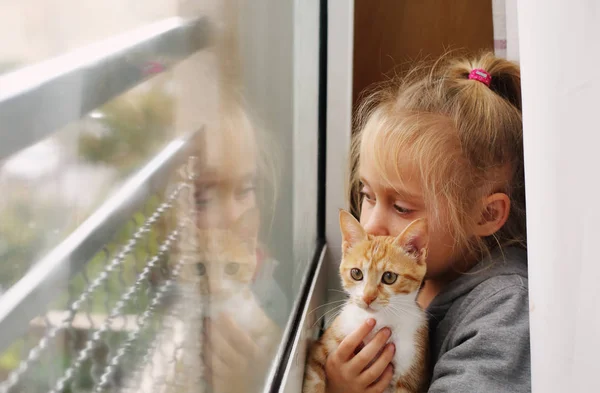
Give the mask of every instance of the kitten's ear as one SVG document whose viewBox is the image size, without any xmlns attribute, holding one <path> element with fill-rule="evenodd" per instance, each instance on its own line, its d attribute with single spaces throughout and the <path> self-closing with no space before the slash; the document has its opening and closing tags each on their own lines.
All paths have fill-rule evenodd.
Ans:
<svg viewBox="0 0 600 393">
<path fill-rule="evenodd" d="M 404 249 L 407 253 L 416 257 L 419 261 L 423 260 L 426 255 L 427 247 L 429 239 L 427 220 L 422 218 L 411 222 L 403 232 L 395 238 L 394 243 Z"/>
<path fill-rule="evenodd" d="M 342 252 L 345 253 L 348 249 L 352 247 L 361 241 L 368 239 L 368 235 L 362 227 L 360 223 L 348 212 L 340 208 L 339 214 L 339 218 L 342 235 Z"/>
<path fill-rule="evenodd" d="M 232 230 L 236 235 L 240 237 L 242 241 L 253 247 L 256 245 L 260 223 L 260 219 L 259 212 L 257 208 L 252 208 L 247 211 L 241 215 L 233 225 Z"/>
</svg>

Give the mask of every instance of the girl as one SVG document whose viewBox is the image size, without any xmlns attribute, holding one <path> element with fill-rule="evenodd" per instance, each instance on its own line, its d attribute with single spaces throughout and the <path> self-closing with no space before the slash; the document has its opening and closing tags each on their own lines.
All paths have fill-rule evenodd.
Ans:
<svg viewBox="0 0 600 393">
<path fill-rule="evenodd" d="M 402 80 L 399 87 L 384 89 L 373 95 L 362 105 L 359 118 L 360 127 L 353 146 L 353 190 L 357 190 L 360 203 L 360 221 L 369 234 L 397 236 L 410 222 L 425 216 L 430 224 L 426 278 L 417 301 L 429 313 L 431 376 L 429 392 L 530 392 L 530 369 L 522 129 L 519 68 L 515 64 L 486 53 L 477 57 L 440 60 L 432 66 L 415 70 Z M 364 325 L 345 338 L 336 351 L 329 355 L 326 364 L 327 392 L 383 392 L 391 380 L 393 350 L 383 351 L 389 332 L 383 328 L 369 344 L 360 349 L 363 340 L 373 328 L 373 321 L 365 321 Z M 358 351 L 365 351 L 371 356 L 352 356 Z M 365 378 L 375 373 L 377 378 Z"/>
</svg>

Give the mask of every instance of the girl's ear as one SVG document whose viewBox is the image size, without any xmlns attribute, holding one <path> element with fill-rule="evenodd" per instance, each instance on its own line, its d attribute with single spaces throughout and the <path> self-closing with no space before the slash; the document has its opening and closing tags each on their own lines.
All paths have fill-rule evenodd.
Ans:
<svg viewBox="0 0 600 393">
<path fill-rule="evenodd" d="M 479 220 L 475 228 L 475 235 L 481 237 L 486 237 L 492 235 L 502 228 L 509 216 L 510 210 L 510 199 L 506 193 L 496 193 L 484 198 Z"/>
<path fill-rule="evenodd" d="M 368 235 L 361 225 L 352 214 L 342 209 L 340 209 L 339 215 L 340 227 L 342 234 L 342 252 L 346 254 L 346 251 L 354 246 L 360 242 L 368 239 Z"/>
</svg>

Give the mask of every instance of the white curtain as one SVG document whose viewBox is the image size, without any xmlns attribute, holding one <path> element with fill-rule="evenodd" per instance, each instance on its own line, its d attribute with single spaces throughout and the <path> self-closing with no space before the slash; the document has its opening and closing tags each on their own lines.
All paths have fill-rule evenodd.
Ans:
<svg viewBox="0 0 600 393">
<path fill-rule="evenodd" d="M 600 188 L 598 177 L 598 147 L 600 143 L 598 120 L 598 94 L 600 83 L 596 70 L 600 60 L 600 6 L 597 0 L 527 0 L 518 3 L 524 124 L 525 166 L 527 189 L 530 312 L 532 355 L 532 384 L 534 393 L 598 392 L 600 340 L 600 267 L 598 249 L 600 234 L 598 199 Z"/>
</svg>

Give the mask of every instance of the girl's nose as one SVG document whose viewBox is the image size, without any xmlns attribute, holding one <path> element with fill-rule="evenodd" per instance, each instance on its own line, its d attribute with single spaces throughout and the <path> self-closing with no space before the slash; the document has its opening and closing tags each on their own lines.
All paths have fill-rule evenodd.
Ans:
<svg viewBox="0 0 600 393">
<path fill-rule="evenodd" d="M 211 221 L 210 223 L 212 228 L 229 228 L 234 223 L 235 223 L 242 213 L 233 196 L 229 195 L 222 195 L 218 203 L 213 208 L 210 215 Z"/>
<path fill-rule="evenodd" d="M 366 232 L 372 235 L 379 236 L 389 236 L 389 232 L 387 224 L 386 215 L 382 208 L 377 205 L 367 214 L 366 223 L 362 223 Z"/>
<path fill-rule="evenodd" d="M 238 219 L 241 214 L 240 209 L 238 205 L 233 197 L 228 195 L 226 199 L 223 202 L 221 208 L 221 227 L 229 228 Z"/>
</svg>

